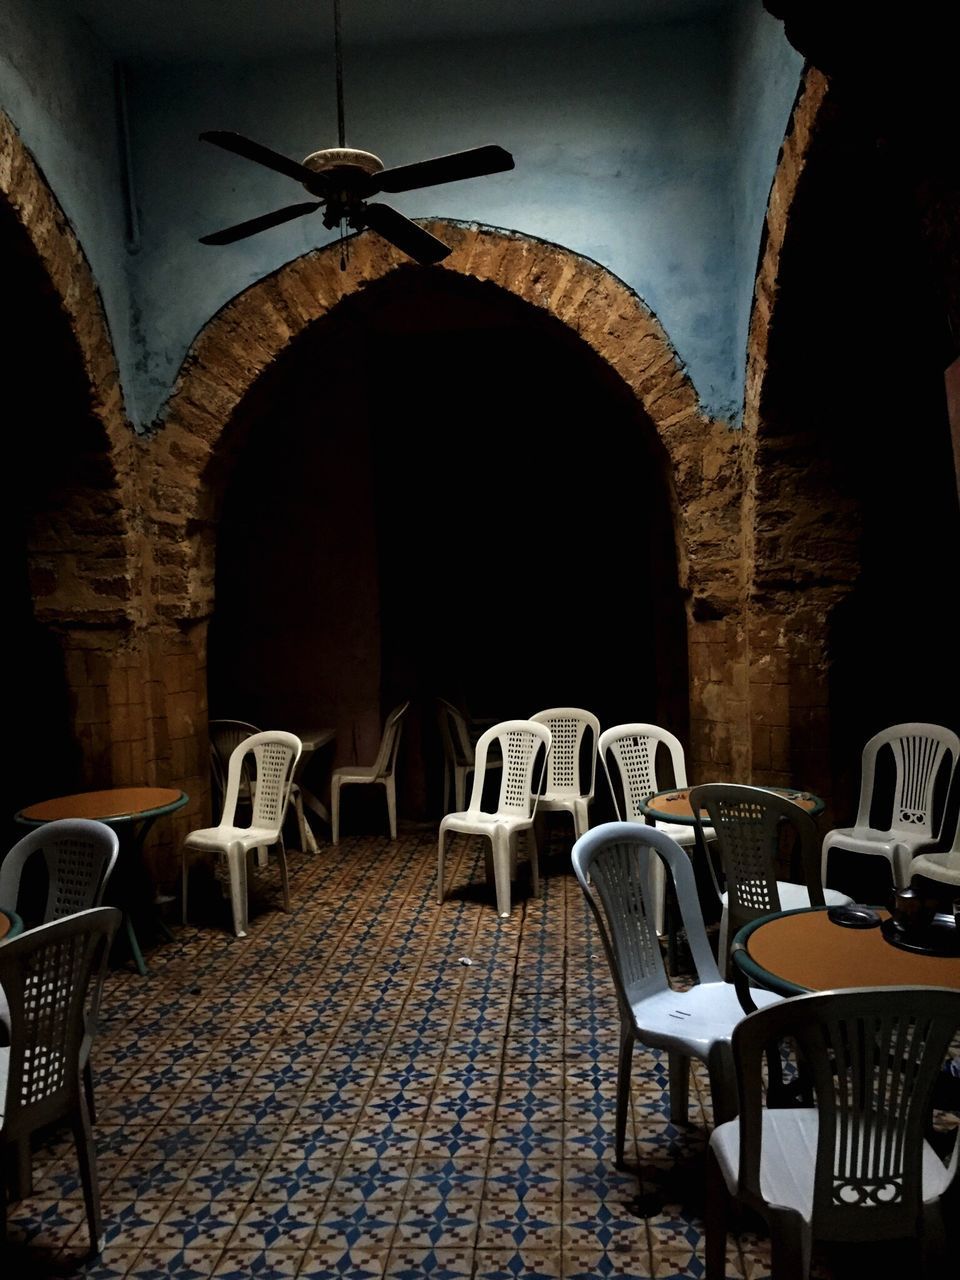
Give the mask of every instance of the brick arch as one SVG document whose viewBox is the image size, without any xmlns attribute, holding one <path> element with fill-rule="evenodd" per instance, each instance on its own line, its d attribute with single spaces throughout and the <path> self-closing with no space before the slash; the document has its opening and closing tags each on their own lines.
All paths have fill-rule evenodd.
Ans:
<svg viewBox="0 0 960 1280">
<path fill-rule="evenodd" d="M 0 111 L 0 201 L 21 233 L 27 254 L 50 295 L 51 315 L 55 312 L 83 384 L 84 413 L 78 416 L 75 432 L 63 436 L 61 444 L 90 460 L 82 469 L 86 479 L 72 484 L 65 504 L 61 493 L 29 545 L 37 617 L 55 624 L 107 625 L 130 620 L 136 610 L 137 581 L 131 537 L 136 501 L 135 473 L 138 461 L 134 438 L 126 419 L 116 361 L 100 295 L 87 258 L 55 195 L 7 116 Z M 44 515 L 42 498 L 37 515 Z"/>
<path fill-rule="evenodd" d="M 658 319 L 631 289 L 599 264 L 554 244 L 504 230 L 438 220 L 425 225 L 454 248 L 440 269 L 492 283 L 567 325 L 622 378 L 653 425 L 667 455 L 674 509 L 681 585 L 713 610 L 725 611 L 735 598 L 737 574 L 729 554 L 738 520 L 739 478 L 734 434 L 702 413 L 693 385 Z M 183 364 L 156 441 L 156 491 L 166 495 L 157 505 L 158 530 L 172 533 L 166 552 L 164 610 L 195 618 L 209 615 L 213 600 L 213 506 L 206 477 L 231 420 L 249 390 L 297 336 L 347 298 L 410 263 L 378 237 L 366 233 L 353 238 L 346 271 L 340 269 L 340 246 L 333 244 L 292 261 L 229 301 L 199 334 Z M 717 486 L 712 503 L 704 501 L 704 483 Z M 182 513 L 175 529 L 167 519 L 175 507 Z M 717 525 L 726 526 L 727 538 L 716 538 Z"/>
<path fill-rule="evenodd" d="M 87 258 L 57 199 L 8 117 L 0 110 L 0 194 L 28 236 L 74 338 L 89 385 L 92 412 L 102 425 L 111 449 L 118 460 L 127 458 L 133 444 L 125 413 L 117 365 L 100 295 Z"/>
<path fill-rule="evenodd" d="M 8 117 L 0 111 L 0 218 L 7 264 L 15 281 L 15 296 L 38 328 L 59 398 L 48 400 L 38 386 L 38 404 L 56 416 L 13 426 L 10 453 L 21 450 L 22 476 L 16 496 L 22 509 L 23 533 L 9 570 L 19 591 L 24 564 L 29 592 L 16 619 L 17 639 L 37 660 L 21 667 L 22 696 L 44 708 L 56 687 L 56 714 L 49 722 L 46 767 L 33 780 L 24 772 L 11 786 L 33 790 L 15 797 L 16 806 L 50 793 L 46 789 L 150 781 L 142 763 L 149 752 L 143 718 L 131 712 L 131 689 L 142 703 L 148 681 L 142 660 L 144 630 L 138 476 L 142 454 L 126 419 L 114 351 L 97 284 L 80 243 L 54 193 Z M 29 405 L 30 389 L 16 387 L 7 390 Z"/>
</svg>

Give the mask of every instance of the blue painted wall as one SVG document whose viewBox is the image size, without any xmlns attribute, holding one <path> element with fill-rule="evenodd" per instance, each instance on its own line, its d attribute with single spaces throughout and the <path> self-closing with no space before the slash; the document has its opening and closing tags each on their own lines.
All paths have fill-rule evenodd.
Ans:
<svg viewBox="0 0 960 1280">
<path fill-rule="evenodd" d="M 730 16 L 674 24 L 495 39 L 371 47 L 348 41 L 345 53 L 347 140 L 396 164 L 493 141 L 513 151 L 517 168 L 509 173 L 390 198 L 409 217 L 452 217 L 498 226 L 558 242 L 603 264 L 633 288 L 660 317 L 709 412 L 736 422 L 742 398 L 743 338 L 764 207 L 800 64 L 758 0 L 744 0 Z M 71 217 L 100 281 L 114 333 L 131 417 L 143 428 L 158 420 L 183 356 L 197 333 L 221 305 L 264 274 L 330 238 L 316 215 L 222 249 L 198 245 L 200 234 L 302 198 L 297 184 L 196 140 L 203 128 L 234 128 L 297 158 L 337 140 L 333 60 L 319 55 L 249 65 L 157 64 L 128 67 L 133 161 L 142 242 L 134 254 L 125 248 L 109 59 L 89 35 L 78 41 L 75 24 L 54 22 L 55 0 L 8 0 L 6 47 L 18 49 L 17 58 L 0 56 L 0 103 L 14 119 Z"/>
<path fill-rule="evenodd" d="M 84 24 L 64 13 L 56 0 L 2 0 L 0 7 L 0 108 L 8 115 L 54 191 L 82 245 L 99 286 L 120 366 L 129 384 L 136 358 L 130 344 L 129 291 L 126 270 L 125 222 L 114 106 L 113 60 Z"/>
</svg>

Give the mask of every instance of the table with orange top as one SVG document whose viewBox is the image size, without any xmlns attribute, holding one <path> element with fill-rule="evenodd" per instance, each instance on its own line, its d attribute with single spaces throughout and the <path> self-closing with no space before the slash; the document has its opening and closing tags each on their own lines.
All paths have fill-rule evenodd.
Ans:
<svg viewBox="0 0 960 1280">
<path fill-rule="evenodd" d="M 146 836 L 157 818 L 175 811 L 187 804 L 189 796 L 179 789 L 159 787 L 119 787 L 55 798 L 27 806 L 15 815 L 16 821 L 32 827 L 67 818 L 81 818 L 99 820 L 116 829 L 120 845 L 120 856 L 104 897 L 123 909 L 125 931 L 137 969 L 145 977 L 147 970 L 134 927 L 132 913 L 146 902 L 153 903 L 153 894 L 143 857 L 143 847 Z"/>
<path fill-rule="evenodd" d="M 766 915 L 745 925 L 734 938 L 731 955 L 743 1004 L 746 981 L 786 996 L 837 988 L 913 985 L 960 988 L 960 955 L 935 955 L 906 949 L 887 940 L 881 927 L 852 928 L 832 922 L 828 907 L 813 907 Z M 875 908 L 882 921 L 889 918 L 889 912 Z"/>
<path fill-rule="evenodd" d="M 22 931 L 22 922 L 19 917 L 15 912 L 5 909 L 0 908 L 0 943 L 16 936 Z"/>
<path fill-rule="evenodd" d="M 640 807 L 647 817 L 651 819 L 685 825 L 693 825 L 694 817 L 689 798 L 690 788 L 671 788 L 651 794 Z M 816 818 L 825 808 L 823 799 L 810 792 L 788 788 L 770 786 L 763 789 L 791 800 Z M 707 816 L 704 811 L 701 816 L 705 821 Z"/>
</svg>

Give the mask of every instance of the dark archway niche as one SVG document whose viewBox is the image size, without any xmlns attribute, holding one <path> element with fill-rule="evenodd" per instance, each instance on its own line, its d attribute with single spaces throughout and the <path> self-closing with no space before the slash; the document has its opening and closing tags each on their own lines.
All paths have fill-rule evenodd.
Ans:
<svg viewBox="0 0 960 1280">
<path fill-rule="evenodd" d="M 210 714 L 287 726 L 336 723 L 339 759 L 372 760 L 380 725 L 370 711 L 412 696 L 400 813 L 428 820 L 439 812 L 439 762 L 433 722 L 434 697 L 462 698 L 477 717 L 526 716 L 545 706 L 568 704 L 590 707 L 605 725 L 632 718 L 668 723 L 685 737 L 689 723 L 686 635 L 663 447 L 632 391 L 571 329 L 494 285 L 451 273 L 399 269 L 340 304 L 296 338 L 253 387 L 228 429 L 232 438 L 220 455 L 232 473 L 209 476 L 225 492 L 217 537 L 216 607 L 209 637 Z"/>
<path fill-rule="evenodd" d="M 956 676 L 956 641 L 945 622 L 960 528 L 943 374 L 951 354 L 942 279 L 932 267 L 924 201 L 926 165 L 922 154 L 908 152 L 844 94 L 831 94 L 822 111 L 790 211 L 780 262 L 775 316 L 771 323 L 757 444 L 755 601 L 824 619 L 830 761 L 837 822 L 851 822 L 856 809 L 861 747 L 877 729 L 902 721 L 931 721 L 958 727 L 960 706 Z"/>
<path fill-rule="evenodd" d="M 56 552 L 58 516 L 63 519 L 78 486 L 96 484 L 102 461 L 103 428 L 92 418 L 88 382 L 75 340 L 26 232 L 6 204 L 0 200 L 0 278 L 4 281 L 0 315 L 0 379 L 5 463 L 4 544 L 5 655 L 8 750 L 3 773 L 3 818 L 12 841 L 24 833 L 12 824 L 12 814 L 26 803 L 78 789 L 82 770 L 60 637 L 47 623 L 35 616 L 34 598 L 45 595 L 43 557 Z"/>
</svg>

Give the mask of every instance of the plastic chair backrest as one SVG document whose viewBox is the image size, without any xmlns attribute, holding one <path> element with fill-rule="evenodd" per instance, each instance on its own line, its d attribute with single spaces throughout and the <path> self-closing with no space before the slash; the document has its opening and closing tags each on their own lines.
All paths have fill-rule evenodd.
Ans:
<svg viewBox="0 0 960 1280">
<path fill-rule="evenodd" d="M 497 742 L 502 755 L 503 768 L 496 812 L 525 819 L 534 815 L 551 747 L 551 732 L 545 725 L 529 720 L 509 720 L 493 725 L 479 737 L 475 751 L 475 769 L 468 812 L 477 813 L 482 812 L 484 780 L 490 746 Z M 533 773 L 538 752 L 542 746 L 544 755 L 537 786 L 533 788 Z"/>
<path fill-rule="evenodd" d="M 950 730 L 938 725 L 923 723 L 905 723 L 888 727 L 872 737 L 865 745 L 862 755 L 861 786 L 856 823 L 856 828 L 869 829 L 877 760 L 880 751 L 886 746 L 892 748 L 896 769 L 891 830 L 901 830 L 916 835 L 938 835 L 932 826 L 934 789 L 943 758 L 948 751 L 951 756 L 950 775 L 956 770 L 960 746 L 960 738 Z"/>
<path fill-rule="evenodd" d="M 470 741 L 466 718 L 455 706 L 444 699 L 438 697 L 438 719 L 445 758 L 456 766 L 473 766 L 475 759 L 474 749 Z"/>
<path fill-rule="evenodd" d="M 546 725 L 551 731 L 552 747 L 548 758 L 545 793 L 574 797 L 592 797 L 594 792 L 597 751 L 600 734 L 599 719 L 588 711 L 579 708 L 561 707 L 541 711 L 530 717 L 533 721 Z M 588 728 L 592 735 L 589 787 L 584 788 L 580 775 L 581 744 Z"/>
<path fill-rule="evenodd" d="M 47 897 L 41 922 L 45 923 L 100 905 L 107 882 L 117 861 L 119 845 L 117 833 L 103 822 L 84 819 L 63 819 L 49 822 L 29 832 L 10 849 L 0 865 L 0 902 L 13 906 L 17 903 L 23 868 L 34 853 L 41 852 L 47 868 Z"/>
<path fill-rule="evenodd" d="M 388 779 L 393 774 L 399 747 L 403 716 L 409 707 L 411 701 L 407 700 L 392 709 L 386 718 L 377 756 L 373 767 L 376 779 Z"/>
<path fill-rule="evenodd" d="M 261 731 L 259 727 L 239 720 L 219 719 L 210 721 L 208 726 L 211 760 L 215 782 L 221 797 L 225 796 L 227 771 L 231 754 L 238 745 L 249 737 Z M 243 777 L 240 795 L 248 802 L 252 794 L 252 774 Z"/>
<path fill-rule="evenodd" d="M 658 745 L 663 744 L 668 750 L 671 758 L 675 785 L 679 788 L 687 786 L 683 745 L 672 733 L 658 726 L 644 723 L 626 723 L 606 729 L 599 737 L 599 751 L 618 818 L 633 822 L 642 822 L 645 818 L 640 806 L 653 793 L 661 789 L 658 784 L 655 765 Z M 616 763 L 622 787 L 625 811 L 622 815 L 609 763 L 611 755 Z"/>
<path fill-rule="evenodd" d="M 781 910 L 777 871 L 777 864 L 783 825 L 788 824 L 795 833 L 799 848 L 800 862 L 811 905 L 825 905 L 820 873 L 820 838 L 815 821 L 810 814 L 788 799 L 761 788 L 730 783 L 709 783 L 693 787 L 688 796 L 695 815 L 706 809 L 719 851 L 728 895 L 729 937 L 733 937 L 739 928 L 760 916 Z"/>
<path fill-rule="evenodd" d="M 5 1138 L 15 1139 L 62 1118 L 80 1105 L 81 1046 L 88 1031 L 85 1007 L 88 988 L 102 980 L 111 941 L 123 916 L 118 908 L 100 907 L 79 912 L 28 930 L 0 946 L 0 986 L 5 994 L 10 1046 L 7 1052 L 7 1073 L 2 1128 Z"/>
<path fill-rule="evenodd" d="M 252 753 L 256 769 L 251 826 L 268 830 L 278 838 L 283 824 L 292 776 L 302 749 L 301 740 L 293 734 L 283 731 L 266 731 L 251 735 L 234 748 L 229 759 L 226 790 L 221 825 L 234 825 L 236 810 L 246 759 Z"/>
<path fill-rule="evenodd" d="M 673 881 L 695 969 L 701 982 L 720 982 L 720 974 L 706 934 L 692 865 L 688 856 L 669 835 L 650 826 L 625 822 L 611 822 L 595 827 L 577 840 L 571 854 L 574 871 L 596 919 L 623 1012 L 629 1014 L 633 1001 L 669 987 L 653 916 L 651 886 L 655 861 L 664 863 Z"/>
<path fill-rule="evenodd" d="M 811 1075 L 819 1118 L 813 1210 L 813 1236 L 851 1241 L 916 1235 L 922 1207 L 922 1157 L 925 1131 L 930 1121 L 932 1093 L 953 1038 L 960 1027 L 960 991 L 934 987 L 911 986 L 833 990 L 794 997 L 761 1009 L 745 1018 L 733 1031 L 732 1046 L 740 1097 L 740 1196 L 762 1204 L 760 1169 L 763 1099 L 762 1064 L 765 1047 L 790 1036 Z M 811 1156 L 805 1151 L 781 1153 L 779 1158 L 800 1161 Z"/>
</svg>

